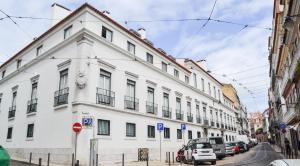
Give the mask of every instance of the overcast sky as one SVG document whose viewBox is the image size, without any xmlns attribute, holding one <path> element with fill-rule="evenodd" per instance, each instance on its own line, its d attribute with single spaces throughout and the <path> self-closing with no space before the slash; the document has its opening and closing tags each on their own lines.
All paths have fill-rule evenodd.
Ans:
<svg viewBox="0 0 300 166">
<path fill-rule="evenodd" d="M 151 20 L 172 19 L 195 18 L 206 18 L 209 16 L 215 0 L 114 0 L 92 0 L 88 1 L 70 0 L 44 1 L 28 0 L 7 0 L 5 1 L 0 1 L 0 9 L 11 15 L 20 16 L 27 16 L 51 18 L 51 4 L 56 2 L 72 10 L 76 9 L 85 2 L 89 3 L 100 10 L 106 10 L 110 11 L 113 18 L 126 27 L 136 29 L 140 27 L 146 28 L 147 32 L 147 38 L 151 40 L 156 46 L 164 49 L 167 53 L 176 57 L 184 57 L 196 60 L 206 59 L 208 68 L 216 78 L 225 83 L 232 83 L 236 88 L 242 101 L 247 107 L 250 112 L 259 111 L 263 111 L 268 107 L 267 102 L 267 89 L 269 85 L 268 70 L 268 38 L 272 31 L 261 28 L 253 28 L 209 21 L 205 27 L 201 28 L 205 21 L 165 22 L 129 22 L 125 25 L 125 20 Z M 225 20 L 250 25 L 254 25 L 260 27 L 271 27 L 272 23 L 273 0 L 218 0 L 211 18 Z M 31 41 L 33 37 L 37 37 L 48 29 L 50 25 L 50 20 L 44 20 L 14 19 L 21 27 L 20 29 L 8 19 L 0 20 L 0 65 Z M 253 92 L 253 95 L 249 94 L 249 90 Z M 0 18 L 5 16 L 0 13 Z"/>
</svg>

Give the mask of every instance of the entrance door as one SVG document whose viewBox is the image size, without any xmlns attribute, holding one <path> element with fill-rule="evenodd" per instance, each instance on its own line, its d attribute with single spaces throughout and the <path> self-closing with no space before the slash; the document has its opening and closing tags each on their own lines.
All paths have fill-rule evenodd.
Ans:
<svg viewBox="0 0 300 166">
<path fill-rule="evenodd" d="M 91 139 L 90 142 L 90 166 L 97 166 L 97 162 L 96 159 L 97 161 L 98 147 L 98 139 Z"/>
</svg>

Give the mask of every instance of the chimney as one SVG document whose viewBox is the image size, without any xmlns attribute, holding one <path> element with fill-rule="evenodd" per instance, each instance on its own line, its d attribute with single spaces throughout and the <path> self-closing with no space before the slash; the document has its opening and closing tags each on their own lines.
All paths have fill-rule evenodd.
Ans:
<svg viewBox="0 0 300 166">
<path fill-rule="evenodd" d="M 101 12 L 103 13 L 103 14 L 109 17 L 110 17 L 110 12 L 106 10 L 105 10 Z"/>
<path fill-rule="evenodd" d="M 196 61 L 196 62 L 203 70 L 207 71 L 207 64 L 205 59 L 201 60 Z"/>
<path fill-rule="evenodd" d="M 63 19 L 71 13 L 71 10 L 59 4 L 55 3 L 51 5 L 52 11 L 52 19 L 51 26 L 53 26 Z"/>
<path fill-rule="evenodd" d="M 141 39 L 146 39 L 146 30 L 143 28 L 139 28 L 138 31 L 139 35 L 140 33 Z"/>
</svg>

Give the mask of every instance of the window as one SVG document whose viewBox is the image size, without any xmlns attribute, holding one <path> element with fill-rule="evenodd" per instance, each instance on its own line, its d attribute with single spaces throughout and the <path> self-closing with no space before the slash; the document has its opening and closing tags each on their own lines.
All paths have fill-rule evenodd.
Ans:
<svg viewBox="0 0 300 166">
<path fill-rule="evenodd" d="M 110 122 L 111 121 L 107 120 L 98 119 L 98 135 L 110 135 Z"/>
<path fill-rule="evenodd" d="M 127 83 L 127 96 L 134 98 L 135 98 L 135 81 L 129 80 L 128 78 Z"/>
<path fill-rule="evenodd" d="M 152 55 L 148 53 L 146 54 L 147 62 L 148 62 L 152 64 L 153 64 L 153 55 Z"/>
<path fill-rule="evenodd" d="M 181 129 L 177 129 L 177 139 L 182 139 L 182 130 Z"/>
<path fill-rule="evenodd" d="M 211 133 L 212 138 L 214 135 L 214 133 Z"/>
<path fill-rule="evenodd" d="M 72 25 L 70 26 L 65 29 L 64 30 L 64 39 L 68 38 L 71 34 L 72 30 Z"/>
<path fill-rule="evenodd" d="M 38 56 L 42 53 L 43 45 L 39 45 L 41 46 L 37 47 L 36 52 L 36 56 Z"/>
<path fill-rule="evenodd" d="M 214 93 L 214 98 L 216 98 L 216 87 L 215 86 L 213 87 Z"/>
<path fill-rule="evenodd" d="M 202 88 L 203 93 L 205 90 L 205 85 L 204 80 L 205 79 L 201 78 Z"/>
<path fill-rule="evenodd" d="M 211 94 L 211 88 L 210 83 L 208 83 L 209 93 L 210 96 Z"/>
<path fill-rule="evenodd" d="M 188 139 L 192 139 L 192 131 L 190 130 L 188 130 Z"/>
<path fill-rule="evenodd" d="M 148 125 L 148 138 L 155 138 L 155 126 Z"/>
<path fill-rule="evenodd" d="M 198 131 L 197 134 L 197 138 L 201 138 L 201 132 Z"/>
<path fill-rule="evenodd" d="M 17 68 L 18 70 L 21 66 L 21 64 L 22 60 L 20 59 L 18 59 L 17 62 Z"/>
<path fill-rule="evenodd" d="M 177 97 L 176 100 L 176 110 L 181 111 L 181 98 Z"/>
<path fill-rule="evenodd" d="M 2 98 L 2 94 L 0 94 L 0 113 L 1 111 L 1 106 Z"/>
<path fill-rule="evenodd" d="M 34 133 L 34 124 L 28 124 L 27 129 L 27 138 L 32 138 Z"/>
<path fill-rule="evenodd" d="M 102 32 L 101 36 L 107 40 L 107 41 L 112 42 L 113 34 L 113 32 L 107 28 L 103 26 L 102 27 Z"/>
<path fill-rule="evenodd" d="M 170 128 L 166 128 L 165 126 L 164 131 L 164 138 L 166 139 L 170 139 Z"/>
<path fill-rule="evenodd" d="M 6 70 L 3 70 L 2 73 L 2 78 L 6 77 L 5 76 Z"/>
<path fill-rule="evenodd" d="M 221 101 L 220 96 L 220 90 L 218 90 L 218 100 Z"/>
<path fill-rule="evenodd" d="M 196 73 L 193 73 L 194 85 L 194 87 L 198 88 L 197 87 L 197 78 Z"/>
<path fill-rule="evenodd" d="M 200 115 L 200 108 L 198 104 L 196 106 L 196 112 L 199 117 Z"/>
<path fill-rule="evenodd" d="M 168 107 L 169 107 L 169 94 L 165 93 L 163 93 L 163 106 Z"/>
<path fill-rule="evenodd" d="M 128 41 L 127 42 L 127 49 L 130 53 L 135 54 L 135 45 L 131 43 Z"/>
<path fill-rule="evenodd" d="M 206 107 L 204 105 L 203 109 L 203 113 L 205 118 L 207 117 L 206 111 Z"/>
<path fill-rule="evenodd" d="M 175 69 L 174 70 L 174 76 L 178 78 L 179 78 L 179 71 Z"/>
<path fill-rule="evenodd" d="M 38 85 L 36 82 L 32 84 L 31 96 L 31 100 L 38 98 L 37 97 L 37 85 Z"/>
<path fill-rule="evenodd" d="M 110 91 L 111 89 L 111 73 L 106 71 L 102 69 L 101 68 L 100 73 L 99 88 Z"/>
<path fill-rule="evenodd" d="M 9 127 L 7 133 L 7 139 L 12 139 L 12 135 L 13 127 Z"/>
<path fill-rule="evenodd" d="M 153 104 L 154 102 L 154 89 L 150 87 L 148 87 L 147 96 L 147 101 Z"/>
<path fill-rule="evenodd" d="M 16 106 L 16 102 L 17 92 L 16 90 L 15 92 L 13 92 L 12 105 L 12 106 Z"/>
<path fill-rule="evenodd" d="M 60 71 L 60 77 L 59 86 L 59 90 L 65 89 L 67 87 L 68 73 L 68 69 L 64 69 L 66 70 Z"/>
<path fill-rule="evenodd" d="M 185 76 L 185 83 L 188 84 L 189 84 L 189 77 L 187 76 Z"/>
<path fill-rule="evenodd" d="M 190 113 L 191 113 L 191 102 L 187 102 L 187 112 Z"/>
<path fill-rule="evenodd" d="M 135 137 L 136 135 L 136 124 L 132 123 L 126 123 L 126 136 L 129 137 Z"/>
<path fill-rule="evenodd" d="M 164 62 L 162 62 L 162 70 L 165 72 L 167 72 L 167 64 Z"/>
</svg>

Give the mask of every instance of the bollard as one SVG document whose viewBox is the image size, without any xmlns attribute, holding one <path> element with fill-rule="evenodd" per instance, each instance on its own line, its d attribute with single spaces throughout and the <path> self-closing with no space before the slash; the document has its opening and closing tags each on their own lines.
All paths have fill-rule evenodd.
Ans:
<svg viewBox="0 0 300 166">
<path fill-rule="evenodd" d="M 146 166 L 149 166 L 149 153 L 147 153 L 147 155 Z"/>
<path fill-rule="evenodd" d="M 72 165 L 70 166 L 74 166 L 74 153 L 72 153 L 72 159 L 71 163 Z"/>
<path fill-rule="evenodd" d="M 98 154 L 96 154 L 96 166 L 98 166 Z"/>
<path fill-rule="evenodd" d="M 77 160 L 75 164 L 75 166 L 79 166 L 79 160 Z"/>
<path fill-rule="evenodd" d="M 41 166 L 42 164 L 42 158 L 39 158 L 39 162 L 38 166 Z"/>
<path fill-rule="evenodd" d="M 32 156 L 32 152 L 30 152 L 29 161 L 29 166 L 31 166 Z"/>
<path fill-rule="evenodd" d="M 122 166 L 124 166 L 124 152 L 122 155 Z"/>
<path fill-rule="evenodd" d="M 50 153 L 48 153 L 48 155 L 47 166 L 49 166 L 50 158 Z"/>
<path fill-rule="evenodd" d="M 168 156 L 169 166 L 171 165 L 170 155 L 170 151 L 168 154 Z"/>
<path fill-rule="evenodd" d="M 172 152 L 172 159 L 174 165 L 174 152 Z"/>
</svg>

